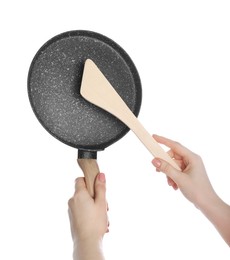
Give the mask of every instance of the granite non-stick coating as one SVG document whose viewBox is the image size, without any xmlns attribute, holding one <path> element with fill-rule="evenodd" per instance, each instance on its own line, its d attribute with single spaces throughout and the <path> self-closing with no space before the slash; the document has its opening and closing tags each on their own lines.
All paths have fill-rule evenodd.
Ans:
<svg viewBox="0 0 230 260">
<path fill-rule="evenodd" d="M 66 144 L 84 151 L 95 151 L 102 150 L 126 134 L 129 129 L 121 122 L 113 116 L 88 102 L 80 95 L 80 88 L 84 63 L 87 58 L 93 60 L 136 116 L 138 115 L 141 103 L 141 97 L 142 95 L 140 78 L 137 70 L 129 55 L 117 44 L 112 40 L 105 36 L 91 31 L 77 30 L 63 33 L 54 37 L 47 42 L 39 49 L 32 62 L 29 70 L 28 79 L 28 92 L 31 105 L 35 114 L 40 122 L 47 131 L 55 137 Z"/>
</svg>

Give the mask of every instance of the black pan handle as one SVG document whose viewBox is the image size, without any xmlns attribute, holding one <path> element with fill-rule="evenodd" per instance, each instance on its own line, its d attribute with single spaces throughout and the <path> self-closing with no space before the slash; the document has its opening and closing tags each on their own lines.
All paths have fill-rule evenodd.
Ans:
<svg viewBox="0 0 230 260">
<path fill-rule="evenodd" d="M 94 185 L 96 177 L 100 171 L 98 166 L 97 161 L 96 159 L 87 159 L 79 158 L 81 159 L 77 159 L 78 163 L 84 174 L 85 179 L 86 183 L 86 186 L 88 190 L 91 197 L 94 198 Z"/>
</svg>

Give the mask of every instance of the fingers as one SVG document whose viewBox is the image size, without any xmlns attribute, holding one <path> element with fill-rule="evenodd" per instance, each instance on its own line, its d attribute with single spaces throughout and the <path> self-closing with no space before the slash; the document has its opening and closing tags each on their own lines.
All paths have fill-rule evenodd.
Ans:
<svg viewBox="0 0 230 260">
<path fill-rule="evenodd" d="M 100 208 L 106 212 L 110 209 L 109 208 L 106 198 L 106 179 L 104 174 L 103 173 L 99 173 L 95 181 L 95 204 L 99 206 Z M 107 233 L 109 232 L 109 228 L 110 222 L 109 224 L 108 214 L 106 214 L 107 216 L 107 227 L 105 232 Z"/>
<path fill-rule="evenodd" d="M 170 148 L 171 148 L 172 151 L 170 153 L 176 156 L 176 154 L 182 157 L 184 157 L 188 156 L 191 152 L 191 151 L 179 143 L 164 137 L 156 135 L 153 135 L 153 138 L 158 142 Z M 177 159 L 176 157 L 175 159 Z"/>
<path fill-rule="evenodd" d="M 181 174 L 181 172 L 176 169 L 168 163 L 167 162 L 163 160 L 158 158 L 154 158 L 152 161 L 153 165 L 155 166 L 157 171 L 160 171 L 164 173 L 177 185 L 179 180 L 179 178 Z"/>
<path fill-rule="evenodd" d="M 106 201 L 106 181 L 105 176 L 103 173 L 99 173 L 96 178 L 95 183 L 95 201 Z M 87 190 L 86 186 L 85 179 L 84 177 L 78 177 L 75 181 L 75 194 L 78 193 L 82 191 L 86 191 Z"/>
<path fill-rule="evenodd" d="M 86 189 L 86 185 L 84 177 L 78 177 L 75 181 L 75 193 L 79 191 L 84 190 Z"/>
<path fill-rule="evenodd" d="M 153 135 L 153 138 L 158 142 L 170 148 L 168 152 L 171 158 L 175 159 L 180 166 L 182 170 L 185 168 L 185 164 L 188 164 L 184 161 L 188 161 L 188 159 L 192 152 L 185 147 L 180 144 L 179 143 L 164 137 L 156 135 Z M 170 164 L 163 160 L 158 158 L 154 158 L 152 161 L 153 164 L 156 168 L 156 170 L 165 173 L 167 177 L 168 184 L 174 188 L 175 190 L 178 189 L 178 185 L 179 179 L 181 176 L 181 172 L 176 169 L 170 165 Z"/>
<path fill-rule="evenodd" d="M 72 197 L 69 199 L 68 204 L 70 208 L 72 208 L 74 204 L 75 199 L 78 193 L 79 195 L 79 192 L 87 190 L 86 189 L 86 185 L 85 181 L 83 177 L 80 177 L 76 179 L 75 182 L 75 191 Z"/>
<path fill-rule="evenodd" d="M 106 181 L 105 174 L 103 173 L 99 173 L 97 176 L 97 177 L 95 181 L 95 202 L 98 203 L 102 202 L 103 204 L 106 203 L 106 207 L 107 207 L 106 196 Z"/>
<path fill-rule="evenodd" d="M 167 175 L 167 181 L 169 186 L 173 187 L 174 190 L 177 190 L 178 188 L 177 184 L 169 177 Z"/>
</svg>

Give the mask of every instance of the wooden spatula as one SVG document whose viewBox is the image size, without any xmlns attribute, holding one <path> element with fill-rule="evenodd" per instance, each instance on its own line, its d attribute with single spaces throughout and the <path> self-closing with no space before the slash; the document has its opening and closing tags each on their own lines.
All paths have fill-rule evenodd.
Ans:
<svg viewBox="0 0 230 260">
<path fill-rule="evenodd" d="M 88 101 L 112 114 L 119 119 L 132 130 L 154 157 L 158 157 L 168 162 L 174 167 L 179 170 L 180 170 L 179 166 L 175 162 L 163 149 L 149 133 L 145 129 L 134 114 L 132 112 L 125 103 L 109 82 L 93 61 L 88 58 L 85 63 L 81 85 L 80 92 L 83 97 Z"/>
</svg>

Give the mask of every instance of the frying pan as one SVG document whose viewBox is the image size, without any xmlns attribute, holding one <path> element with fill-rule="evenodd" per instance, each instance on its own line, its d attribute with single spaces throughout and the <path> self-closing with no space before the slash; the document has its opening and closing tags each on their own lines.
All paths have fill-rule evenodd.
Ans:
<svg viewBox="0 0 230 260">
<path fill-rule="evenodd" d="M 92 197 L 94 196 L 94 185 L 95 177 L 99 171 L 97 163 L 97 151 L 101 151 L 121 138 L 129 131 L 129 128 L 119 120 L 109 113 L 99 108 L 85 100 L 80 94 L 80 89 L 84 64 L 88 58 L 94 61 L 133 113 L 137 116 L 140 110 L 142 94 L 140 77 L 136 68 L 130 57 L 122 47 L 109 38 L 103 35 L 92 31 L 80 30 L 75 30 L 62 33 L 48 40 L 37 52 L 32 61 L 29 69 L 27 85 L 28 89 L 28 94 L 31 106 L 37 118 L 43 127 L 53 136 L 62 142 L 68 145 L 78 149 L 78 162 L 84 173 L 87 187 Z"/>
</svg>

